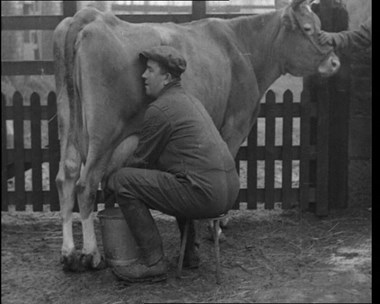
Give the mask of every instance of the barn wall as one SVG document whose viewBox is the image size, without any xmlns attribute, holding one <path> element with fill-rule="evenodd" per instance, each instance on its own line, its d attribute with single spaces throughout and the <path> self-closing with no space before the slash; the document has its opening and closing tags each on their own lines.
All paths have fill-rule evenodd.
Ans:
<svg viewBox="0 0 380 304">
<path fill-rule="evenodd" d="M 344 0 L 343 2 L 345 5 L 349 14 L 349 29 L 353 30 L 354 29 L 358 29 L 361 23 L 372 15 L 372 1 L 370 0 Z"/>
<path fill-rule="evenodd" d="M 371 205 L 372 195 L 372 65 L 371 67 L 372 59 L 371 50 L 367 50 L 359 53 L 355 56 L 351 62 L 351 68 L 352 72 L 351 81 L 349 133 L 349 176 L 348 180 L 349 186 L 349 206 Z"/>
<path fill-rule="evenodd" d="M 351 81 L 350 104 L 349 127 L 349 174 L 348 179 L 349 199 L 348 203 L 349 207 L 360 206 L 370 206 L 372 202 L 372 48 L 355 53 L 350 55 L 351 63 Z M 361 23 L 365 21 L 372 13 L 370 0 L 347 0 L 347 8 L 349 15 L 349 26 L 350 30 L 358 29 Z"/>
</svg>

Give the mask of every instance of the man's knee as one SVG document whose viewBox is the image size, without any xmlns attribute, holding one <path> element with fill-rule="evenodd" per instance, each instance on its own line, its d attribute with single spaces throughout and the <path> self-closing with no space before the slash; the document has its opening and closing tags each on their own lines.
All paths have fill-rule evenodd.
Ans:
<svg viewBox="0 0 380 304">
<path fill-rule="evenodd" d="M 122 168 L 109 176 L 107 183 L 107 187 L 109 190 L 114 192 L 117 196 L 126 198 L 130 199 L 134 199 L 138 197 L 139 185 L 141 181 L 139 177 L 141 174 L 138 169 L 134 168 L 130 168 L 126 167 L 127 168 Z"/>
<path fill-rule="evenodd" d="M 111 174 L 108 179 L 106 187 L 110 190 L 116 193 L 116 194 L 120 192 L 120 191 L 123 187 L 125 177 L 124 170 L 120 169 L 119 170 Z"/>
</svg>

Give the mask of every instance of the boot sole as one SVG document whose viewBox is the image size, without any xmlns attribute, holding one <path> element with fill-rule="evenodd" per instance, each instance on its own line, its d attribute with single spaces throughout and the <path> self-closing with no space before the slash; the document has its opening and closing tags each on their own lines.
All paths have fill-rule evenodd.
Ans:
<svg viewBox="0 0 380 304">
<path fill-rule="evenodd" d="M 147 282 L 151 283 L 158 282 L 162 281 L 167 280 L 167 274 L 165 274 L 154 276 L 142 278 L 131 278 L 123 275 L 117 272 L 116 270 L 112 269 L 112 271 L 117 278 L 123 281 L 131 283 L 140 283 Z"/>
</svg>

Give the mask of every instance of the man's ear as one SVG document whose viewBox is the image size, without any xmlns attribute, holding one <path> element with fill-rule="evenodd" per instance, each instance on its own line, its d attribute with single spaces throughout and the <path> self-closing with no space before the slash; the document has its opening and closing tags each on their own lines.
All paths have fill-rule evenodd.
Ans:
<svg viewBox="0 0 380 304">
<path fill-rule="evenodd" d="M 172 75 L 168 72 L 166 73 L 165 74 L 164 84 L 166 85 L 172 81 Z"/>
</svg>

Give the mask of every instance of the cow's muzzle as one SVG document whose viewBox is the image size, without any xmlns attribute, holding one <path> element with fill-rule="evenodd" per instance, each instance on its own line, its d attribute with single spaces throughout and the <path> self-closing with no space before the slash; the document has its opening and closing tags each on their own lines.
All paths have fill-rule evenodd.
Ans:
<svg viewBox="0 0 380 304">
<path fill-rule="evenodd" d="M 339 59 L 334 52 L 332 52 L 322 61 L 318 68 L 318 71 L 321 76 L 326 77 L 331 76 L 337 72 L 339 70 L 340 66 L 340 61 Z"/>
</svg>

